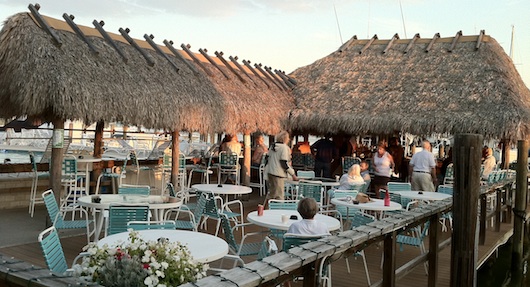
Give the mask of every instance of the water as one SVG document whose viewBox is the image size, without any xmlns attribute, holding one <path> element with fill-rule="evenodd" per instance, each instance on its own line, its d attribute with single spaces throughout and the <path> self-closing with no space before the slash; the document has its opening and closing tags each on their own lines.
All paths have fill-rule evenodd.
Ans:
<svg viewBox="0 0 530 287">
<path fill-rule="evenodd" d="M 6 159 L 9 159 L 11 164 L 22 163 L 30 163 L 29 152 L 27 151 L 14 151 L 7 150 L 0 152 L 0 164 L 4 163 Z M 34 152 L 35 158 L 36 161 L 39 162 L 43 154 L 42 152 Z"/>
<path fill-rule="evenodd" d="M 527 269 L 526 265 L 521 275 L 520 274 L 511 273 L 512 247 L 511 241 L 500 247 L 498 251 L 498 257 L 487 262 L 477 271 L 477 286 L 492 287 L 511 287 L 530 286 L 530 279 L 526 274 Z M 527 240 L 524 247 L 525 253 L 524 257 L 525 265 L 528 263 L 528 247 L 530 247 L 528 240 Z"/>
</svg>

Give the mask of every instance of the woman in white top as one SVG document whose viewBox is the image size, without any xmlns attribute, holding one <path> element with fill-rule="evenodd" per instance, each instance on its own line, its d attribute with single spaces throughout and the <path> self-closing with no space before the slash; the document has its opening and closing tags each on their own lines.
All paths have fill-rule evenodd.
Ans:
<svg viewBox="0 0 530 287">
<path fill-rule="evenodd" d="M 365 183 L 364 179 L 363 178 L 360 174 L 360 165 L 358 164 L 354 164 L 349 168 L 348 173 L 342 175 L 339 182 L 340 182 L 340 186 L 337 188 L 340 190 L 351 190 L 353 187 L 361 185 Z"/>
<path fill-rule="evenodd" d="M 392 157 L 386 150 L 386 145 L 382 142 L 378 144 L 377 153 L 373 157 L 372 161 L 374 168 L 374 178 L 372 184 L 374 185 L 376 198 L 380 198 L 379 190 L 381 189 L 388 190 L 387 184 L 390 180 L 390 173 L 394 166 L 394 162 Z"/>
</svg>

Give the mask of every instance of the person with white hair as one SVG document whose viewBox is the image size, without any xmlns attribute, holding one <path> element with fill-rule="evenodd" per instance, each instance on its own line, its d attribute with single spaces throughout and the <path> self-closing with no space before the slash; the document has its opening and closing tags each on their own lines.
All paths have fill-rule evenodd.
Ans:
<svg viewBox="0 0 530 287">
<path fill-rule="evenodd" d="M 268 208 L 268 199 L 277 199 L 284 200 L 284 180 L 290 175 L 294 181 L 298 180 L 294 170 L 290 164 L 291 160 L 291 148 L 287 145 L 290 141 L 288 132 L 282 130 L 275 138 L 275 143 L 272 144 L 270 148 L 266 159 L 265 174 L 267 175 L 268 191 L 265 201 L 265 208 Z"/>
<path fill-rule="evenodd" d="M 484 168 L 482 175 L 482 179 L 484 180 L 488 180 L 488 178 L 492 171 L 495 169 L 496 165 L 496 160 L 494 156 L 493 157 L 493 152 L 492 148 L 487 148 L 486 151 L 485 156 L 486 156 L 483 162 Z"/>
<path fill-rule="evenodd" d="M 437 181 L 436 170 L 436 162 L 434 156 L 431 152 L 431 143 L 427 140 L 422 140 L 422 146 L 423 150 L 414 154 L 410 160 L 409 169 L 410 180 L 411 184 L 412 190 L 419 191 L 429 191 L 434 192 Z"/>
</svg>

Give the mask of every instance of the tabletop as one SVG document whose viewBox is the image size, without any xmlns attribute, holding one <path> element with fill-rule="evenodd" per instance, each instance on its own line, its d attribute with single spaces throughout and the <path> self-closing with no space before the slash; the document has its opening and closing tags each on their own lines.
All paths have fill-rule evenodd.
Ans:
<svg viewBox="0 0 530 287">
<path fill-rule="evenodd" d="M 371 198 L 371 202 L 354 204 L 353 201 L 349 201 L 345 198 L 333 198 L 330 203 L 337 205 L 345 206 L 349 208 L 353 208 L 361 210 L 382 211 L 388 211 L 401 210 L 402 208 L 401 204 L 391 201 L 389 206 L 384 206 L 384 200 Z"/>
<path fill-rule="evenodd" d="M 228 244 L 224 240 L 218 237 L 205 233 L 182 230 L 154 229 L 137 231 L 143 240 L 157 240 L 160 238 L 166 238 L 171 241 L 177 241 L 187 246 L 191 254 L 197 262 L 206 263 L 211 262 L 221 258 L 229 252 Z M 122 232 L 105 237 L 99 240 L 96 244 L 100 247 L 107 243 L 110 246 L 115 246 L 121 243 L 128 241 L 129 236 L 129 232 Z"/>
<path fill-rule="evenodd" d="M 247 216 L 248 221 L 257 225 L 269 228 L 287 231 L 292 223 L 303 220 L 301 216 L 296 210 L 287 210 L 275 209 L 271 210 L 267 209 L 269 210 L 264 210 L 263 216 L 258 216 L 256 211 L 250 212 Z M 315 214 L 315 220 L 323 223 L 327 226 L 329 231 L 337 230 L 340 229 L 340 221 L 333 217 L 321 214 Z M 282 215 L 286 215 L 289 217 L 293 215 L 296 215 L 298 219 L 290 219 L 285 223 L 282 222 Z"/>
<path fill-rule="evenodd" d="M 184 203 L 181 201 L 175 201 L 169 202 L 166 196 L 154 195 L 145 196 L 137 195 L 108 194 L 101 194 L 99 195 L 93 195 L 83 196 L 78 199 L 78 203 L 82 206 L 91 208 L 104 209 L 108 209 L 111 204 L 115 203 L 119 204 L 123 203 L 124 204 L 142 203 L 149 204 L 150 209 L 163 209 L 176 208 L 182 205 Z M 91 198 L 98 196 L 101 200 L 99 203 L 93 202 Z"/>
<path fill-rule="evenodd" d="M 217 195 L 231 195 L 248 194 L 252 192 L 252 190 L 250 187 L 238 185 L 228 184 L 224 184 L 220 185 L 216 184 L 195 184 L 191 186 L 199 191 L 206 192 L 211 192 Z"/>
<path fill-rule="evenodd" d="M 453 197 L 451 196 L 453 195 L 443 193 L 435 192 L 429 192 L 423 191 L 420 195 L 419 191 L 396 191 L 392 193 L 396 193 L 399 194 L 403 197 L 415 200 L 431 201 L 442 200 Z"/>
</svg>

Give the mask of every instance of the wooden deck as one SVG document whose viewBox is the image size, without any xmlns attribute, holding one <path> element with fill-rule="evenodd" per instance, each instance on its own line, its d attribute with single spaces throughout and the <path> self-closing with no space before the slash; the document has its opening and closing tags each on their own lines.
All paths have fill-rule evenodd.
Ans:
<svg viewBox="0 0 530 287">
<path fill-rule="evenodd" d="M 360 257 L 349 257 L 351 271 L 350 275 L 346 268 L 346 260 L 342 258 L 332 263 L 332 281 L 334 286 L 367 286 L 366 278 L 362 261 Z M 22 260 L 37 266 L 45 266 L 37 236 L 31 235 L 35 238 L 24 244 L 15 244 L 8 247 L 0 247 L 0 253 L 9 256 Z M 493 228 L 488 227 L 485 245 L 479 247 L 479 262 L 482 262 L 494 252 L 498 246 L 504 243 L 511 236 L 512 224 L 502 223 L 500 232 L 495 232 Z M 382 279 L 381 262 L 382 244 L 373 244 L 365 249 L 368 267 L 372 284 Z M 69 265 L 75 256 L 80 252 L 86 243 L 85 235 L 79 235 L 62 233 L 61 240 Z M 439 261 L 438 286 L 449 286 L 450 276 L 450 258 L 451 248 L 449 244 L 445 249 L 440 252 Z M 395 286 L 427 286 L 427 277 L 424 268 L 420 265 L 407 275 L 397 281 Z M 421 253 L 419 248 L 404 246 L 402 251 L 396 249 L 396 267 L 398 268 Z M 263 198 L 258 196 L 256 189 L 253 194 L 242 198 L 245 213 L 255 210 L 257 205 L 262 202 Z M 4 218 L 15 217 L 30 218 L 25 209 L 18 212 L 0 210 L 0 215 Z M 19 232 L 24 232 L 24 228 L 12 227 L 8 232 L 2 227 L 2 237 Z M 212 221 L 208 226 L 208 230 L 200 231 L 211 233 L 215 225 Z M 442 232 L 443 239 L 450 237 L 450 232 Z M 244 258 L 247 263 L 255 258 Z M 427 248 L 429 240 L 424 240 Z M 255 230 L 261 230 L 261 227 L 255 227 Z M 7 217 L 2 213 L 10 213 Z M 254 231 L 247 228 L 246 232 Z M 42 231 L 45 227 L 42 222 Z M 45 222 L 41 217 L 40 221 Z"/>
</svg>

